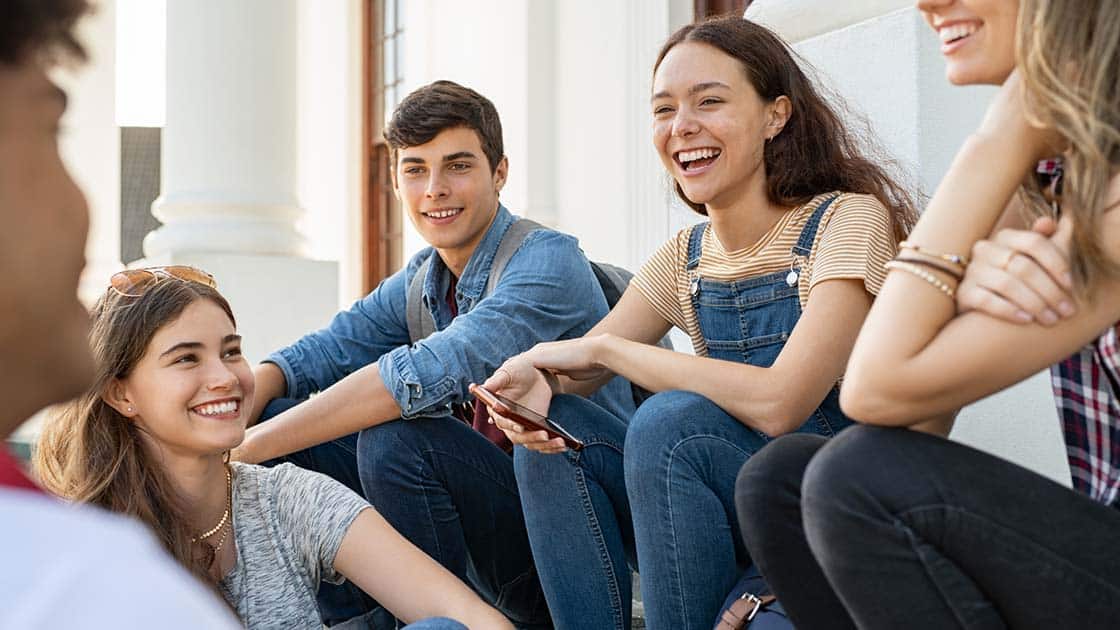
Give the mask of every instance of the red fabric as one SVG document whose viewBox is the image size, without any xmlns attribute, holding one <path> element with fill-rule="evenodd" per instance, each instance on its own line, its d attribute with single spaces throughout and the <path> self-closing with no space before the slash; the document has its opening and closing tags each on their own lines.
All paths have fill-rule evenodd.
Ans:
<svg viewBox="0 0 1120 630">
<path fill-rule="evenodd" d="M 11 488 L 17 488 L 39 492 L 43 492 L 33 481 L 24 474 L 20 466 L 10 454 L 4 449 L 0 447 L 0 486 Z"/>
<path fill-rule="evenodd" d="M 480 433 L 490 441 L 507 453 L 512 452 L 513 445 L 498 427 L 488 422 L 489 417 L 485 406 L 473 400 L 465 404 L 453 405 L 453 411 L 454 415 Z M 453 318 L 458 316 L 458 309 L 455 296 L 457 285 L 457 280 L 452 274 L 447 295 L 445 299 Z"/>
</svg>

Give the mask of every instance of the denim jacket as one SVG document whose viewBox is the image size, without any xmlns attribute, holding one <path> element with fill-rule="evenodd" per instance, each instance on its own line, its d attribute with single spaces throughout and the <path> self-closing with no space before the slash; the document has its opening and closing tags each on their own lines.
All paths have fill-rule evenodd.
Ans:
<svg viewBox="0 0 1120 630">
<path fill-rule="evenodd" d="M 580 337 L 608 313 L 607 303 L 576 238 L 550 229 L 531 232 L 506 266 L 493 292 L 483 297 L 493 258 L 502 237 L 515 218 L 504 206 L 498 206 L 497 215 L 459 277 L 455 295 L 459 315 L 453 318 L 446 298 L 452 275 L 432 246 L 416 254 L 403 269 L 380 283 L 375 290 L 340 313 L 325 327 L 270 355 L 265 361 L 278 365 L 286 377 L 288 397 L 301 399 L 325 389 L 354 371 L 376 361 L 384 384 L 399 405 L 402 419 L 450 415 L 452 404 L 469 400 L 468 384 L 483 381 L 508 358 L 525 351 L 539 342 Z M 406 289 L 424 260 L 432 259 L 423 286 L 423 297 L 436 325 L 436 333 L 410 346 L 406 319 Z M 635 411 L 628 382 L 615 377 L 590 399 L 624 419 Z"/>
</svg>

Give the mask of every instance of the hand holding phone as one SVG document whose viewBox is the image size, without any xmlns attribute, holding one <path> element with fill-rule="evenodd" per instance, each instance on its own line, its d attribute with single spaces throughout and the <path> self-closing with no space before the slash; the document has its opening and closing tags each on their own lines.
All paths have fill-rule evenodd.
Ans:
<svg viewBox="0 0 1120 630">
<path fill-rule="evenodd" d="M 468 390 L 483 403 L 505 417 L 521 425 L 527 429 L 544 431 L 550 438 L 561 438 L 567 447 L 577 451 L 585 447 L 583 443 L 554 421 L 549 418 L 497 393 L 493 392 L 478 384 L 471 384 Z"/>
</svg>

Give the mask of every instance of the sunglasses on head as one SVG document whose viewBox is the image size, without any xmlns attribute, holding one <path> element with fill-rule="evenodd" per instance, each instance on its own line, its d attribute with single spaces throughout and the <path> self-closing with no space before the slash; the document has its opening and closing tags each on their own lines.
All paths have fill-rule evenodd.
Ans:
<svg viewBox="0 0 1120 630">
<path fill-rule="evenodd" d="M 193 267 L 182 265 L 174 265 L 124 270 L 113 275 L 110 279 L 110 289 L 124 297 L 140 297 L 153 285 L 164 279 L 173 279 L 181 281 L 198 283 L 216 289 L 216 281 L 211 274 Z"/>
</svg>

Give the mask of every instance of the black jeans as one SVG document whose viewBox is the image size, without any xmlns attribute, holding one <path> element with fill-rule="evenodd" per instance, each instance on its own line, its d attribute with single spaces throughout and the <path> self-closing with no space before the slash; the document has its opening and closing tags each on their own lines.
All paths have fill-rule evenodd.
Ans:
<svg viewBox="0 0 1120 630">
<path fill-rule="evenodd" d="M 1120 628 L 1120 510 L 1105 506 L 1028 470 L 955 442 L 909 430 L 856 426 L 830 441 L 810 435 L 790 435 L 776 440 L 745 464 L 737 479 L 736 504 L 748 551 L 799 629 L 823 628 Z"/>
</svg>

